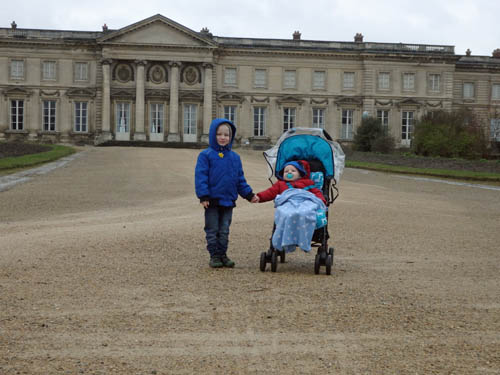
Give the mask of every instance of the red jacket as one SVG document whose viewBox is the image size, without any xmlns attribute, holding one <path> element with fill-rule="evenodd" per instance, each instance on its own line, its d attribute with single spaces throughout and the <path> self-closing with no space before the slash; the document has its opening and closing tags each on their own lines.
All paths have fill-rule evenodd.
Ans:
<svg viewBox="0 0 500 375">
<path fill-rule="evenodd" d="M 278 195 L 282 193 L 289 188 L 286 181 L 282 180 L 279 180 L 269 188 L 261 192 L 257 193 L 257 195 L 259 198 L 259 202 L 266 202 L 274 199 Z M 294 181 L 288 181 L 292 186 L 292 187 L 301 189 L 315 184 L 310 178 L 310 167 L 308 162 L 300 159 L 299 163 L 300 162 L 304 168 L 306 172 L 305 176 Z M 318 188 L 314 187 L 307 190 L 312 193 L 320 199 L 326 204 L 325 198 L 322 192 Z"/>
</svg>

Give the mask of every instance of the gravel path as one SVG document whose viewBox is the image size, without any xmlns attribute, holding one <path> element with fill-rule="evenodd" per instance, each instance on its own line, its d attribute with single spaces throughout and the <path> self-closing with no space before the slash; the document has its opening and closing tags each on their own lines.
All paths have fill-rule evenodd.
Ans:
<svg viewBox="0 0 500 375">
<path fill-rule="evenodd" d="M 204 243 L 202 211 L 193 193 L 193 171 L 198 151 L 189 149 L 91 148 L 66 165 L 0 193 L 0 374 L 253 374 L 276 373 L 289 374 L 326 373 L 339 374 L 500 374 L 500 191 L 405 178 L 394 175 L 347 169 L 340 184 L 341 195 L 332 207 L 329 226 L 336 252 L 333 276 L 313 275 L 313 255 L 295 251 L 275 273 L 258 271 L 259 253 L 267 248 L 274 212 L 271 203 L 254 205 L 239 199 L 231 227 L 230 254 L 237 264 L 235 269 L 210 270 Z M 247 179 L 256 191 L 268 187 L 266 163 L 259 152 L 240 151 Z"/>
</svg>

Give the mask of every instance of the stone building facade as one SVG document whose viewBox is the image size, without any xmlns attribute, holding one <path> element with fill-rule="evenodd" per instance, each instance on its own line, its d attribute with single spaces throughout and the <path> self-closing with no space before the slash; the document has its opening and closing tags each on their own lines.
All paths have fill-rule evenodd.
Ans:
<svg viewBox="0 0 500 375">
<path fill-rule="evenodd" d="M 109 30 L 105 25 L 101 32 L 24 29 L 12 24 L 10 28 L 0 28 L 0 139 L 22 138 L 47 141 L 101 143 L 109 140 L 158 142 L 205 143 L 208 139 L 209 124 L 214 117 L 231 118 L 238 125 L 238 142 L 244 145 L 272 144 L 286 129 L 296 126 L 323 127 L 337 140 L 349 141 L 364 115 L 377 116 L 402 146 L 409 144 L 415 120 L 429 111 L 455 109 L 466 106 L 474 109 L 484 121 L 493 138 L 500 136 L 500 51 L 495 51 L 492 57 L 455 54 L 453 46 L 377 43 L 364 42 L 360 33 L 350 42 L 305 41 L 297 31 L 289 40 L 217 37 L 206 29 L 196 32 L 161 15 L 157 15 L 118 30 Z"/>
</svg>

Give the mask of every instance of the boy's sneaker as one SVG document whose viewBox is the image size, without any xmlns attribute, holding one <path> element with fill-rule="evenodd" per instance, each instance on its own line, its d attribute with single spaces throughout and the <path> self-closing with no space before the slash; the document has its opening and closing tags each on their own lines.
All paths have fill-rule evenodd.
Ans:
<svg viewBox="0 0 500 375">
<path fill-rule="evenodd" d="M 220 268 L 224 266 L 224 264 L 219 256 L 212 256 L 210 259 L 209 266 L 212 268 Z"/>
<path fill-rule="evenodd" d="M 221 261 L 222 261 L 224 267 L 233 268 L 235 266 L 235 262 L 231 260 L 231 259 L 226 256 L 228 255 L 224 255 L 221 257 Z"/>
</svg>

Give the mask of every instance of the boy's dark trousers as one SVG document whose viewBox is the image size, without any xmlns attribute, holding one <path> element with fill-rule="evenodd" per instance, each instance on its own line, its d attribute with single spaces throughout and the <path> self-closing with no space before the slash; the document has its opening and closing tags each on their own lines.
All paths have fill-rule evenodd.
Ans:
<svg viewBox="0 0 500 375">
<path fill-rule="evenodd" d="M 216 256 L 220 257 L 225 255 L 228 247 L 229 229 L 231 223 L 233 207 L 228 207 L 216 206 L 214 207 L 210 206 L 205 209 L 205 227 L 204 229 L 206 233 L 207 249 L 209 252 L 211 257 Z"/>
</svg>

